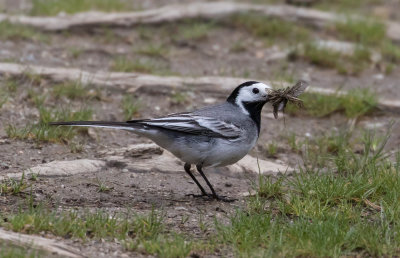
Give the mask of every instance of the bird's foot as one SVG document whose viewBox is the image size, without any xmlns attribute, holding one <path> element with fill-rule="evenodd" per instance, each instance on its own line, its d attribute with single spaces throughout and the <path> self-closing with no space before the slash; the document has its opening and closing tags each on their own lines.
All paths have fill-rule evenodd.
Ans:
<svg viewBox="0 0 400 258">
<path fill-rule="evenodd" d="M 222 196 L 217 195 L 213 196 L 214 199 L 218 201 L 227 202 L 233 202 L 238 200 L 234 198 L 229 198 L 226 196 Z"/>
<path fill-rule="evenodd" d="M 209 194 L 186 194 L 186 196 L 190 196 L 194 198 L 206 198 L 210 200 L 213 200 L 225 202 L 233 202 L 238 200 L 234 198 L 229 198 L 226 196 L 215 195 Z"/>
<path fill-rule="evenodd" d="M 202 198 L 206 197 L 209 198 L 213 198 L 213 196 L 209 194 L 186 194 L 186 196 L 190 196 L 194 198 Z"/>
</svg>

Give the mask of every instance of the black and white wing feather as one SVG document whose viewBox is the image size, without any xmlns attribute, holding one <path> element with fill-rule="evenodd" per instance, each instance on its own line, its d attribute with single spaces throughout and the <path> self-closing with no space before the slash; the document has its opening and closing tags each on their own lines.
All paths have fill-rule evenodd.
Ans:
<svg viewBox="0 0 400 258">
<path fill-rule="evenodd" d="M 168 116 L 164 117 L 142 120 L 135 120 L 129 121 L 126 123 L 140 124 L 146 126 L 166 129 L 169 130 L 187 133 L 191 134 L 218 137 L 232 139 L 239 138 L 242 133 L 242 129 L 235 125 L 234 124 L 223 121 L 216 118 L 197 115 L 192 113 L 180 113 L 178 114 L 172 114 Z"/>
<path fill-rule="evenodd" d="M 111 128 L 115 129 L 130 130 L 158 128 L 195 135 L 201 135 L 228 139 L 233 140 L 239 138 L 243 133 L 241 128 L 231 123 L 223 121 L 217 118 L 199 115 L 191 113 L 179 113 L 163 117 L 151 119 L 135 120 L 124 122 L 96 121 L 81 121 L 53 122 L 49 125 L 75 126 L 94 127 Z"/>
</svg>

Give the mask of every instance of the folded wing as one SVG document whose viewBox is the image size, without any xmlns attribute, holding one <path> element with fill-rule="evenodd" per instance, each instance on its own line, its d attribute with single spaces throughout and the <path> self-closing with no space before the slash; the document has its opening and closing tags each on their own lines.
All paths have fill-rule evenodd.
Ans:
<svg viewBox="0 0 400 258">
<path fill-rule="evenodd" d="M 174 114 L 164 117 L 151 119 L 141 120 L 134 120 L 126 122 L 131 123 L 139 124 L 151 127 L 155 127 L 197 135 L 201 135 L 224 138 L 231 139 L 239 138 L 242 132 L 241 128 L 240 128 L 235 125 L 212 117 L 208 117 L 196 115 L 191 113 L 181 113 L 179 114 Z"/>
</svg>

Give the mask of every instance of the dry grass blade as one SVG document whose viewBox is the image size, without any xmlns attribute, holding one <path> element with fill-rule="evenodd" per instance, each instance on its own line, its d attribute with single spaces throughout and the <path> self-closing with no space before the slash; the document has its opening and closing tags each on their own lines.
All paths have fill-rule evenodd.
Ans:
<svg viewBox="0 0 400 258">
<path fill-rule="evenodd" d="M 381 211 L 382 209 L 382 207 L 381 206 L 376 204 L 372 202 L 367 199 L 365 199 L 364 202 L 366 205 L 378 211 Z"/>
<path fill-rule="evenodd" d="M 288 102 L 290 102 L 300 107 L 303 105 L 302 100 L 298 98 L 305 90 L 309 84 L 305 81 L 301 80 L 299 80 L 294 86 L 276 90 L 272 89 L 269 94 L 269 98 L 271 103 L 273 107 L 273 113 L 275 118 L 278 118 L 278 111 L 283 110 L 286 106 Z"/>
</svg>

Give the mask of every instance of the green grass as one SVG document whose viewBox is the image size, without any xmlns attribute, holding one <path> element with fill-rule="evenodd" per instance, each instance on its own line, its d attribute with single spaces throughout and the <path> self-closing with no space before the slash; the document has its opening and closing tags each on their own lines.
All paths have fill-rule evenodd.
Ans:
<svg viewBox="0 0 400 258">
<path fill-rule="evenodd" d="M 237 41 L 233 43 L 230 49 L 230 52 L 235 53 L 239 53 L 246 52 L 247 48 L 245 44 L 244 43 L 240 41 Z"/>
<path fill-rule="evenodd" d="M 4 88 L 4 90 L 11 94 L 11 93 L 15 93 L 16 92 L 18 87 L 18 82 L 19 84 L 18 80 L 11 78 L 7 78 L 4 82 L 3 87 L 0 87 L 0 88 Z"/>
<path fill-rule="evenodd" d="M 26 182 L 24 173 L 23 173 L 20 179 L 17 180 L 13 178 L 7 179 L 4 180 L 0 182 L 0 195 L 5 195 L 10 194 L 15 195 L 20 193 L 24 190 L 29 187 Z"/>
<path fill-rule="evenodd" d="M 302 154 L 304 166 L 316 168 L 317 167 L 321 168 L 326 166 L 329 161 L 328 157 L 337 155 L 346 148 L 350 150 L 353 146 L 353 142 L 351 138 L 351 128 L 347 128 L 346 130 L 333 131 L 313 138 L 297 139 L 297 153 Z"/>
<path fill-rule="evenodd" d="M 122 57 L 117 57 L 114 61 L 111 68 L 113 71 L 122 72 L 131 72 L 148 73 L 164 75 L 168 75 L 172 73 L 169 69 L 168 65 L 162 62 L 151 59 L 129 59 L 124 56 Z"/>
<path fill-rule="evenodd" d="M 284 192 L 284 186 L 283 184 L 285 177 L 281 177 L 277 179 L 272 178 L 274 177 L 267 176 L 263 176 L 260 174 L 258 179 L 257 192 L 257 196 L 260 197 L 267 199 L 273 199 L 282 197 Z"/>
<path fill-rule="evenodd" d="M 312 257 L 375 256 L 389 256 L 398 255 L 400 242 L 397 232 L 400 228 L 400 200 L 399 196 L 400 186 L 400 153 L 391 158 L 383 150 L 388 138 L 387 136 L 378 136 L 370 132 L 366 132 L 360 140 L 363 144 L 363 150 L 356 154 L 349 145 L 338 145 L 336 152 L 326 153 L 324 166 L 308 167 L 302 167 L 299 173 L 293 175 L 275 178 L 260 175 L 260 179 L 256 196 L 250 198 L 248 208 L 239 211 L 232 217 L 230 224 L 226 225 L 217 222 L 217 240 L 220 245 L 234 248 L 237 257 L 291 257 L 295 256 Z M 336 137 L 342 138 L 343 134 Z M 338 142 L 343 140 L 334 140 Z"/>
<path fill-rule="evenodd" d="M 336 68 L 339 62 L 342 55 L 338 52 L 323 48 L 318 47 L 312 44 L 307 44 L 304 48 L 304 56 L 310 63 L 321 67 L 332 68 Z"/>
<path fill-rule="evenodd" d="M 379 5 L 383 3 L 383 1 L 381 0 L 338 0 L 334 1 L 317 1 L 313 7 L 324 10 L 329 11 L 343 12 L 347 13 L 362 12 L 365 7 L 369 7 L 375 5 Z M 370 15 L 370 9 L 366 8 L 366 14 Z"/>
<path fill-rule="evenodd" d="M 86 240 L 91 239 L 104 239 L 110 241 L 118 240 L 128 251 L 134 251 L 166 257 L 187 257 L 191 250 L 192 243 L 181 235 L 168 232 L 163 222 L 163 215 L 153 212 L 145 216 L 128 213 L 111 215 L 99 210 L 93 213 L 86 211 L 82 212 L 61 210 L 63 211 L 52 211 L 40 205 L 35 208 L 31 206 L 28 210 L 20 210 L 16 213 L 9 214 L 2 217 L 7 219 L 1 223 L 1 226 L 13 231 L 28 234 L 38 234 L 44 232 L 65 238 L 70 238 Z"/>
<path fill-rule="evenodd" d="M 125 95 L 122 101 L 122 107 L 124 115 L 124 119 L 127 120 L 133 119 L 134 115 L 137 115 L 141 106 L 141 105 L 138 99 L 135 98 L 128 95 Z"/>
<path fill-rule="evenodd" d="M 61 121 L 84 120 L 90 120 L 92 116 L 92 110 L 88 108 L 74 109 L 70 107 L 60 108 L 56 108 L 46 105 L 51 101 L 60 102 L 60 98 L 66 98 L 70 106 L 70 100 L 90 100 L 94 98 L 99 99 L 101 98 L 99 91 L 89 89 L 77 81 L 69 81 L 57 84 L 52 88 L 48 92 L 44 90 L 47 82 L 42 77 L 27 73 L 18 78 L 14 77 L 8 78 L 0 85 L 0 91 L 6 91 L 5 96 L 13 96 L 20 92 L 18 85 L 24 85 L 24 89 L 26 96 L 24 99 L 31 108 L 37 110 L 39 115 L 38 119 L 34 119 L 26 124 L 11 122 L 5 125 L 5 130 L 9 138 L 33 140 L 37 143 L 46 142 L 58 142 L 69 143 L 72 138 L 79 132 L 86 132 L 87 129 L 63 127 L 49 126 L 49 122 Z M 75 146 L 71 146 L 71 151 L 76 152 L 83 147 Z M 58 106 L 62 107 L 63 105 L 59 103 Z"/>
<path fill-rule="evenodd" d="M 383 58 L 392 63 L 396 63 L 399 64 L 400 62 L 400 47 L 397 46 L 390 42 L 386 41 L 382 43 L 381 47 L 381 51 Z"/>
<path fill-rule="evenodd" d="M 354 20 L 348 19 L 344 22 L 340 22 L 335 25 L 336 32 L 340 38 L 346 40 L 356 42 L 365 45 L 375 46 L 379 44 L 386 36 L 386 30 L 385 25 L 381 23 L 373 20 Z"/>
<path fill-rule="evenodd" d="M 359 74 L 369 66 L 371 65 L 371 53 L 369 49 L 362 47 L 358 47 L 354 50 L 353 54 L 343 60 L 345 62 L 350 63 L 350 67 L 346 67 L 346 65 L 342 66 L 347 70 L 341 71 L 340 68 L 337 70 L 343 74 L 355 74 L 355 75 Z"/>
<path fill-rule="evenodd" d="M 64 127 L 50 126 L 48 122 L 63 121 L 90 120 L 92 116 L 92 110 L 88 109 L 83 109 L 76 111 L 72 111 L 69 109 L 50 109 L 40 105 L 39 110 L 39 121 L 34 124 L 29 124 L 23 127 L 19 128 L 13 124 L 9 124 L 6 128 L 6 132 L 8 137 L 14 139 L 29 139 L 33 140 L 37 142 L 63 142 L 67 143 L 75 136 L 77 131 L 84 131 L 88 129 L 81 128 L 83 129 L 78 129 L 70 127 Z"/>
<path fill-rule="evenodd" d="M 45 80 L 42 75 L 31 73 L 28 71 L 27 71 L 23 73 L 21 79 L 22 81 L 26 81 L 27 82 L 29 86 L 41 86 Z"/>
<path fill-rule="evenodd" d="M 83 99 L 87 98 L 88 94 L 88 90 L 87 89 L 83 84 L 78 81 L 70 81 L 55 85 L 52 90 L 53 90 L 53 96 L 57 98 L 64 97 L 66 97 L 70 99 Z"/>
<path fill-rule="evenodd" d="M 0 39 L 5 40 L 26 40 L 42 42 L 48 42 L 49 40 L 48 36 L 43 33 L 32 28 L 27 26 L 17 24 L 13 24 L 11 23 L 6 21 L 2 21 L 1 23 L 0 21 Z"/>
<path fill-rule="evenodd" d="M 201 40 L 205 40 L 209 35 L 211 31 L 215 28 L 215 24 L 211 22 L 207 22 L 194 20 L 187 20 L 179 24 L 179 28 L 177 34 L 177 38 L 179 39 L 197 41 Z"/>
<path fill-rule="evenodd" d="M 69 54 L 73 57 L 72 58 L 76 59 L 80 57 L 79 56 L 85 51 L 83 49 L 75 47 L 70 47 L 72 48 L 68 48 L 68 50 Z"/>
<path fill-rule="evenodd" d="M 277 39 L 283 39 L 288 42 L 297 44 L 298 42 L 302 42 L 308 40 L 310 36 L 309 30 L 305 28 L 290 22 L 282 21 L 282 20 L 255 14 L 250 12 L 249 14 L 242 14 L 233 16 L 229 21 L 228 25 L 247 31 L 256 37 L 262 38 L 268 41 L 268 42 L 272 42 Z"/>
<path fill-rule="evenodd" d="M 0 100 L 0 109 L 2 108 L 5 103 L 7 103 L 8 99 L 8 95 L 6 94 L 0 89 L 0 97 L 1 95 Z"/>
<path fill-rule="evenodd" d="M 20 246 L 11 245 L 8 243 L 4 242 L 0 242 L 0 258 L 25 258 L 30 257 L 28 258 L 44 257 L 44 253 L 39 251 L 34 250 L 25 246 L 24 247 Z"/>
<path fill-rule="evenodd" d="M 170 102 L 173 104 L 178 105 L 182 105 L 189 102 L 189 97 L 187 93 L 180 91 L 173 91 L 170 98 Z"/>
<path fill-rule="evenodd" d="M 138 54 L 146 55 L 151 57 L 162 58 L 166 58 L 169 52 L 169 50 L 165 45 L 159 44 L 147 44 L 147 45 L 138 49 L 133 49 L 134 52 Z"/>
<path fill-rule="evenodd" d="M 289 58 L 292 59 L 296 59 L 300 57 L 313 64 L 320 67 L 325 68 L 335 69 L 341 74 L 346 74 L 355 75 L 359 74 L 368 67 L 371 63 L 371 55 L 370 51 L 366 48 L 362 47 L 357 47 L 352 54 L 346 54 L 338 52 L 333 50 L 320 47 L 310 43 L 306 44 L 302 50 L 298 49 L 291 54 Z"/>
<path fill-rule="evenodd" d="M 286 112 L 293 114 L 297 112 L 302 112 L 302 110 L 310 116 L 322 117 L 327 116 L 336 112 L 341 112 L 349 118 L 354 118 L 367 115 L 376 109 L 378 101 L 377 100 L 376 94 L 367 89 L 354 89 L 348 91 L 347 94 L 341 95 L 337 94 L 331 95 L 326 95 L 314 93 L 304 93 L 301 97 L 304 103 L 304 109 L 299 109 L 290 104 L 287 107 Z"/>
<path fill-rule="evenodd" d="M 32 104 L 37 108 L 43 107 L 44 103 L 48 97 L 46 94 L 42 94 L 41 92 L 36 91 L 32 88 L 30 88 L 27 90 L 28 96 L 28 103 L 29 101 L 31 105 Z"/>
<path fill-rule="evenodd" d="M 52 94 L 55 98 L 59 99 L 57 98 L 65 97 L 72 100 L 84 100 L 95 99 L 99 100 L 103 97 L 102 96 L 100 91 L 96 89 L 89 89 L 88 85 L 84 85 L 79 81 L 68 81 L 61 83 L 54 86 L 52 90 Z"/>
<path fill-rule="evenodd" d="M 98 192 L 108 192 L 112 190 L 113 188 L 114 187 L 110 187 L 105 183 L 107 182 L 100 180 L 98 177 L 97 180 Z"/>
<path fill-rule="evenodd" d="M 29 14 L 39 16 L 41 15 L 46 16 L 53 16 L 63 12 L 70 14 L 92 10 L 109 12 L 116 11 L 125 11 L 129 10 L 129 6 L 126 2 L 118 0 L 70 0 L 66 1 L 62 0 L 32 0 L 32 8 Z"/>
<path fill-rule="evenodd" d="M 276 155 L 278 151 L 278 147 L 276 143 L 275 142 L 271 142 L 273 143 L 270 143 L 266 146 L 267 156 L 272 158 L 276 157 Z"/>
<path fill-rule="evenodd" d="M 71 141 L 70 143 L 69 141 L 69 145 L 68 143 L 71 153 L 81 153 L 84 149 L 84 143 Z"/>
<path fill-rule="evenodd" d="M 376 94 L 367 89 L 356 89 L 352 90 L 349 90 L 347 94 L 340 97 L 341 106 L 346 116 L 351 118 L 363 116 L 368 114 L 374 110 L 377 106 L 378 102 Z"/>
</svg>

